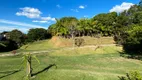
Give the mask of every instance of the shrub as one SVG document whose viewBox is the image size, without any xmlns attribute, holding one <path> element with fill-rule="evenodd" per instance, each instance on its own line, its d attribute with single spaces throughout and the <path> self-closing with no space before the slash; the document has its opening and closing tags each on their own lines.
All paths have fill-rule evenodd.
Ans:
<svg viewBox="0 0 142 80">
<path fill-rule="evenodd" d="M 17 49 L 18 49 L 18 45 L 16 44 L 17 43 L 11 40 L 7 40 L 5 41 L 0 41 L 1 44 L 3 44 L 3 45 L 0 45 L 0 52 L 4 52 L 11 51 Z M 3 46 L 4 44 L 5 46 Z"/>
<path fill-rule="evenodd" d="M 126 52 L 130 52 L 141 53 L 142 51 L 142 26 L 134 26 L 132 29 L 127 32 L 128 34 L 128 36 L 124 39 L 123 48 Z"/>
<path fill-rule="evenodd" d="M 120 33 L 121 34 L 117 36 L 119 37 L 115 37 L 115 38 L 118 44 L 119 43 L 123 45 L 123 48 L 126 53 L 130 53 L 141 54 L 142 52 L 142 26 L 133 25 L 135 26 L 131 26 L 133 27 L 128 29 L 127 30 Z"/>
<path fill-rule="evenodd" d="M 75 41 L 75 45 L 79 47 L 83 45 L 84 45 L 85 42 L 83 38 L 76 38 Z"/>
<path fill-rule="evenodd" d="M 126 76 L 123 76 L 119 77 L 119 80 L 142 80 L 142 75 L 137 71 L 132 71 L 134 72 L 126 73 Z"/>
</svg>

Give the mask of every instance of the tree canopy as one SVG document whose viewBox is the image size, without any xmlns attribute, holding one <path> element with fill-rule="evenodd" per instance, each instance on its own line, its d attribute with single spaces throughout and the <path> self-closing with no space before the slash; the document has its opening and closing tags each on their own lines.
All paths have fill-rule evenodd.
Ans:
<svg viewBox="0 0 142 80">
<path fill-rule="evenodd" d="M 42 28 L 37 28 L 33 29 L 30 29 L 27 35 L 29 41 L 31 42 L 39 40 L 42 40 L 47 38 L 47 30 Z"/>
</svg>

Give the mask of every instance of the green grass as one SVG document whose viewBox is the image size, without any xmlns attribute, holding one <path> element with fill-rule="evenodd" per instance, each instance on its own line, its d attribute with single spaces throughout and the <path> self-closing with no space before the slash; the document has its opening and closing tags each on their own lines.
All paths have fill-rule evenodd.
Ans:
<svg viewBox="0 0 142 80">
<path fill-rule="evenodd" d="M 56 48 L 71 47 L 72 45 L 72 39 L 67 39 L 59 37 L 54 37 L 50 40 L 45 40 L 39 41 L 29 44 L 28 45 L 29 45 L 26 50 L 27 51 L 45 50 L 53 49 L 54 48 L 55 49 Z M 83 37 L 82 37 L 85 41 L 85 45 L 92 45 L 107 44 L 113 44 L 114 42 L 113 38 L 111 37 L 109 37 L 95 38 L 87 36 Z M 20 50 L 21 52 L 22 50 L 25 51 L 25 48 L 27 45 L 25 45 L 21 47 Z"/>
<path fill-rule="evenodd" d="M 49 40 L 41 40 L 43 41 L 39 41 L 31 43 L 30 43 L 21 47 L 20 50 L 28 50 L 26 51 L 30 50 L 28 51 L 32 50 L 30 51 L 35 50 L 33 51 L 38 50 L 46 50 L 50 48 L 54 48 L 53 47 L 52 43 L 49 43 Z M 25 49 L 25 48 L 27 45 L 28 47 Z"/>
<path fill-rule="evenodd" d="M 36 77 L 32 80 L 118 80 L 118 76 L 126 75 L 125 74 L 125 73 L 133 70 L 137 70 L 142 71 L 142 61 L 124 58 L 122 57 L 120 57 L 119 51 L 123 50 L 121 48 L 121 47 L 112 46 L 110 47 L 102 47 L 96 50 L 96 51 L 92 48 L 82 48 L 84 49 L 77 48 L 73 50 L 71 49 L 56 50 L 50 53 L 47 53 L 37 54 L 37 56 L 41 63 L 39 65 L 34 59 L 33 64 L 34 72 L 37 72 L 43 69 L 51 64 L 55 64 L 57 65 L 57 69 L 54 67 L 50 68 L 49 70 L 39 74 L 35 76 Z M 11 70 L 15 70 L 19 68 L 21 63 L 21 57 L 23 56 L 16 56 L 14 57 L 1 57 L 0 60 L 0 77 L 7 74 L 1 73 L 2 72 Z M 1 80 L 24 80 L 25 73 L 24 71 L 20 71 L 20 72 L 14 74 L 7 77 L 2 78 Z"/>
</svg>

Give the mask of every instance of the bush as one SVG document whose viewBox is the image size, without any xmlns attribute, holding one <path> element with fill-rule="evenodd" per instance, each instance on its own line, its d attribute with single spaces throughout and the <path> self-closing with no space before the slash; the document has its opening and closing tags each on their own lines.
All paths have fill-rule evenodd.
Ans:
<svg viewBox="0 0 142 80">
<path fill-rule="evenodd" d="M 128 31 L 124 31 L 120 33 L 121 34 L 117 36 L 119 37 L 115 37 L 115 38 L 118 44 L 119 43 L 123 45 L 123 48 L 126 53 L 130 53 L 141 54 L 142 52 L 142 26 L 139 26 L 136 25 L 132 26 L 132 28 L 126 30 Z"/>
<path fill-rule="evenodd" d="M 83 45 L 84 45 L 85 42 L 83 38 L 76 38 L 75 41 L 75 45 L 79 47 Z"/>
<path fill-rule="evenodd" d="M 142 26 L 134 26 L 132 29 L 127 32 L 128 34 L 128 35 L 124 40 L 126 41 L 123 43 L 123 47 L 126 52 L 133 52 L 138 53 L 142 53 Z"/>
<path fill-rule="evenodd" d="M 19 48 L 18 47 L 18 46 L 16 42 L 11 40 L 8 40 L 4 41 L 0 41 L 1 44 L 3 44 L 3 45 L 0 45 L 0 52 L 4 52 L 11 51 Z M 3 46 L 4 44 L 5 46 Z"/>
<path fill-rule="evenodd" d="M 142 80 L 142 75 L 137 71 L 132 71 L 134 72 L 126 73 L 126 76 L 123 76 L 119 77 L 119 80 Z"/>
</svg>

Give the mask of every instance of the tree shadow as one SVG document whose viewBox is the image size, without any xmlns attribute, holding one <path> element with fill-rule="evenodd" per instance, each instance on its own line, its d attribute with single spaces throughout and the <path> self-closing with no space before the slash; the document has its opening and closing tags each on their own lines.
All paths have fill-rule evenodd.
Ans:
<svg viewBox="0 0 142 80">
<path fill-rule="evenodd" d="M 47 71 L 54 66 L 57 68 L 56 64 L 52 64 L 42 70 L 35 73 L 31 74 L 31 76 L 35 76 L 46 71 Z"/>
<path fill-rule="evenodd" d="M 124 51 L 123 52 L 119 52 L 121 57 L 127 58 L 130 59 L 142 60 L 142 55 L 140 54 L 133 53 L 129 52 L 129 53 Z"/>
<path fill-rule="evenodd" d="M 5 77 L 9 76 L 21 71 L 22 70 L 13 70 L 15 71 L 10 71 L 0 72 L 0 73 L 5 74 L 7 75 L 0 76 L 0 80 L 1 79 Z"/>
</svg>

